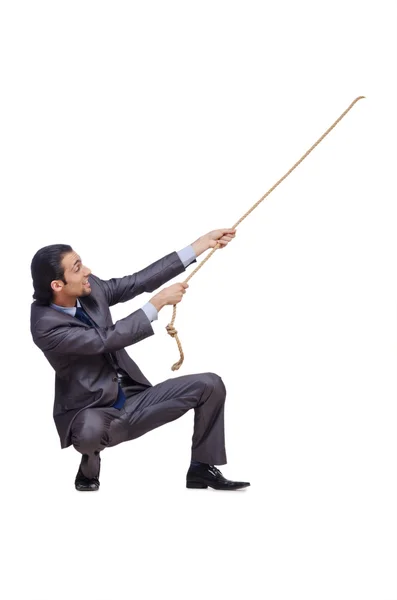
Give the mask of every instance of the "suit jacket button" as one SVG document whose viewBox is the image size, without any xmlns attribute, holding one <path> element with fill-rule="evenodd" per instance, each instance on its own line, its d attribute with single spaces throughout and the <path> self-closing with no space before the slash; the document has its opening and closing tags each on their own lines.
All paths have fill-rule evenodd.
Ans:
<svg viewBox="0 0 397 600">
<path fill-rule="evenodd" d="M 115 382 L 119 381 L 118 380 L 118 378 L 117 377 L 113 377 L 112 381 Z"/>
</svg>

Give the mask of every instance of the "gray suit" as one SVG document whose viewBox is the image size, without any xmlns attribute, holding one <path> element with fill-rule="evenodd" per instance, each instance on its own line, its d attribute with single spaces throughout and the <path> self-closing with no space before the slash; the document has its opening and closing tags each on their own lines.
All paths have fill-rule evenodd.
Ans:
<svg viewBox="0 0 397 600">
<path fill-rule="evenodd" d="M 191 408 L 196 410 L 191 459 L 216 465 L 226 464 L 224 436 L 224 404 L 226 392 L 222 379 L 213 373 L 207 373 L 177 377 L 153 386 L 130 357 L 124 348 L 155 334 L 150 321 L 143 310 L 139 309 L 113 324 L 109 307 L 121 302 L 125 302 L 144 292 L 152 292 L 184 271 L 185 267 L 177 253 L 173 252 L 133 275 L 105 280 L 90 274 L 91 295 L 79 298 L 83 308 L 98 327 L 89 327 L 74 317 L 47 306 L 40 306 L 33 302 L 31 309 L 31 331 L 34 342 L 43 352 L 55 371 L 55 395 L 53 416 L 60 438 L 62 448 L 72 445 L 83 455 L 82 470 L 87 477 L 95 476 L 99 469 L 99 452 L 105 448 L 140 436 L 152 429 L 177 418 Z M 121 411 L 113 407 L 118 393 L 118 381 L 114 364 L 107 359 L 110 352 L 115 357 L 119 367 L 127 374 L 122 386 L 127 399 Z"/>
</svg>

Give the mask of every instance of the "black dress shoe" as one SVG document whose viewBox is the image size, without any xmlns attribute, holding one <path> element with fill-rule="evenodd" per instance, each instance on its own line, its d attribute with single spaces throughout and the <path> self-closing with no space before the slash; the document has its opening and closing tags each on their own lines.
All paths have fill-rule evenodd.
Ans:
<svg viewBox="0 0 397 600">
<path fill-rule="evenodd" d="M 236 490 L 250 486 L 250 483 L 246 482 L 237 482 L 226 479 L 218 469 L 211 465 L 203 464 L 199 466 L 193 466 L 191 465 L 187 473 L 186 480 L 186 488 L 204 489 L 210 487 L 217 490 Z"/>
<path fill-rule="evenodd" d="M 75 479 L 75 486 L 76 490 L 81 491 L 98 491 L 100 484 L 99 477 L 87 478 L 82 472 L 80 464 L 80 466 Z M 98 475 L 99 476 L 99 472 Z"/>
<path fill-rule="evenodd" d="M 80 468 L 76 476 L 75 482 L 75 486 L 76 490 L 81 491 L 98 491 L 100 484 L 99 479 L 96 477 L 92 478 L 88 478 L 83 475 Z"/>
</svg>

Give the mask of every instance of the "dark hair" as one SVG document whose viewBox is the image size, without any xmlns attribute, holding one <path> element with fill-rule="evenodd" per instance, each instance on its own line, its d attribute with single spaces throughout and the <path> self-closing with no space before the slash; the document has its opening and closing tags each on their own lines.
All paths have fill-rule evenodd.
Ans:
<svg viewBox="0 0 397 600">
<path fill-rule="evenodd" d="M 64 270 L 61 263 L 65 255 L 73 250 L 70 245 L 60 244 L 54 244 L 42 248 L 36 252 L 31 263 L 31 273 L 33 281 L 34 292 L 33 297 L 38 305 L 50 305 L 53 299 L 53 293 L 51 287 L 51 282 L 58 279 L 66 283 L 64 276 Z"/>
</svg>

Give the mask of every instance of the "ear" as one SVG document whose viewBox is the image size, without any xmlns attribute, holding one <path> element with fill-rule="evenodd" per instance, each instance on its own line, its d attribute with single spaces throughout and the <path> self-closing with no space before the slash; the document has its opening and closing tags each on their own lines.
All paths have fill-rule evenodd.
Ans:
<svg viewBox="0 0 397 600">
<path fill-rule="evenodd" d="M 59 280 L 53 280 L 51 283 L 51 288 L 54 292 L 58 292 L 63 289 L 64 283 Z"/>
</svg>

